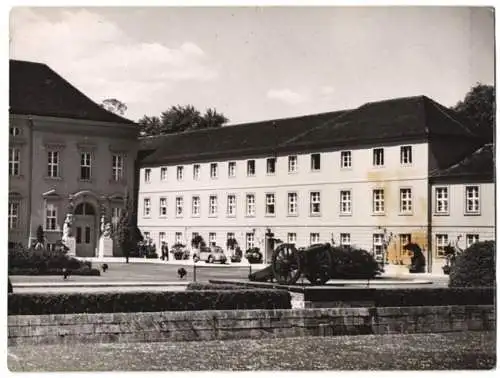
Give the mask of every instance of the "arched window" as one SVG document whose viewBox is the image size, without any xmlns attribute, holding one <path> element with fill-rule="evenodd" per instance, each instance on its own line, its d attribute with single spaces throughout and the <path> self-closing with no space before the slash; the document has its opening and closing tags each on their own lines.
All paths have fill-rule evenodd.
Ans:
<svg viewBox="0 0 500 378">
<path fill-rule="evenodd" d="M 75 215 L 95 215 L 95 211 L 93 206 L 88 203 L 82 203 L 78 205 L 77 205 L 74 212 Z"/>
</svg>

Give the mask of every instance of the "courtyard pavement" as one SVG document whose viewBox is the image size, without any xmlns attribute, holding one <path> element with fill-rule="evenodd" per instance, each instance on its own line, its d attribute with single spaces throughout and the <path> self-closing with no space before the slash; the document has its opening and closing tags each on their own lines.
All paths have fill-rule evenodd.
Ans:
<svg viewBox="0 0 500 378">
<path fill-rule="evenodd" d="M 27 345 L 8 347 L 8 367 L 12 372 L 99 371 L 184 371 L 227 370 L 239 371 L 260 370 L 431 370 L 493 369 L 496 364 L 496 332 L 455 332 L 440 334 L 411 334 L 278 338 L 176 342 L 49 345 Z"/>
</svg>

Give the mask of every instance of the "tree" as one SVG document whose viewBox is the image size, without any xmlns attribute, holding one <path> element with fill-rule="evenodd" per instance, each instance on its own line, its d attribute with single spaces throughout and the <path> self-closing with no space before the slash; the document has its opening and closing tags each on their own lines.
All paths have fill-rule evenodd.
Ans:
<svg viewBox="0 0 500 378">
<path fill-rule="evenodd" d="M 493 141 L 495 118 L 495 90 L 494 86 L 477 83 L 465 96 L 464 100 L 457 103 L 452 109 L 456 111 L 459 115 L 468 120 L 475 131 L 489 141 Z"/>
<path fill-rule="evenodd" d="M 161 113 L 160 117 L 151 117 L 145 116 L 138 121 L 141 128 L 141 135 L 145 136 L 156 135 L 162 135 L 200 129 L 220 127 L 229 121 L 222 113 L 218 113 L 215 109 L 208 108 L 203 115 L 192 105 L 176 105 Z"/>
<path fill-rule="evenodd" d="M 138 242 L 143 241 L 143 238 L 137 226 L 136 221 L 137 220 L 135 212 L 135 208 L 132 199 L 131 200 L 127 194 L 125 201 L 125 207 L 122 212 L 117 226 L 114 235 L 126 259 L 126 263 L 129 263 L 130 252 L 134 250 L 137 246 Z"/>
<path fill-rule="evenodd" d="M 101 107 L 111 112 L 119 115 L 122 116 L 124 115 L 128 108 L 126 104 L 116 99 L 112 98 L 113 99 L 106 99 L 101 103 Z"/>
</svg>

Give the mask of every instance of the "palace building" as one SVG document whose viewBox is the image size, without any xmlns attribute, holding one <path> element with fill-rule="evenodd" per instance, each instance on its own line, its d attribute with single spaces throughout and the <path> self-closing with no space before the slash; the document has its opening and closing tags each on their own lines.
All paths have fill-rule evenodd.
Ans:
<svg viewBox="0 0 500 378">
<path fill-rule="evenodd" d="M 159 244 L 189 243 L 194 235 L 201 234 L 206 241 L 225 247 L 227 238 L 235 238 L 243 250 L 256 246 L 260 247 L 268 261 L 272 252 L 266 235 L 302 246 L 323 242 L 354 245 L 370 251 L 380 260 L 395 264 L 408 263 L 408 254 L 402 247 L 410 241 L 422 247 L 429 271 L 439 271 L 443 263 L 443 246 L 454 242 L 463 247 L 477 240 L 494 239 L 494 172 L 492 147 L 472 132 L 468 124 L 449 109 L 424 96 L 419 96 L 368 103 L 353 109 L 299 117 L 244 124 L 141 139 L 137 197 L 138 211 L 138 225 L 141 231 Z"/>
<path fill-rule="evenodd" d="M 107 111 L 91 100 L 45 64 L 10 60 L 9 166 L 8 237 L 10 243 L 32 244 L 39 226 L 43 227 L 45 237 L 49 248 L 62 238 L 63 224 L 68 213 L 73 214 L 72 233 L 76 241 L 76 256 L 97 256 L 97 243 L 102 225 L 101 220 L 110 221 L 119 217 L 126 191 L 134 191 L 134 167 L 138 145 L 138 126 L 133 122 Z"/>
</svg>

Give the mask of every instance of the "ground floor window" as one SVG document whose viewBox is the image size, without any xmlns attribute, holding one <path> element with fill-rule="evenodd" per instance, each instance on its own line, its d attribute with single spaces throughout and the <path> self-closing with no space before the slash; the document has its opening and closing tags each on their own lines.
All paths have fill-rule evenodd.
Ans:
<svg viewBox="0 0 500 378">
<path fill-rule="evenodd" d="M 297 238 L 297 234 L 295 233 L 288 233 L 287 238 L 287 243 L 296 244 Z"/>
<path fill-rule="evenodd" d="M 350 233 L 341 233 L 340 236 L 340 245 L 343 246 L 350 246 L 351 244 L 351 237 Z"/>
<path fill-rule="evenodd" d="M 175 243 L 177 244 L 181 244 L 182 242 L 182 233 L 180 232 L 176 232 L 175 235 Z"/>
<path fill-rule="evenodd" d="M 9 229 L 14 229 L 18 227 L 19 213 L 19 202 L 17 201 L 9 201 L 8 208 L 8 225 Z"/>
<path fill-rule="evenodd" d="M 468 248 L 472 245 L 478 242 L 479 242 L 479 235 L 477 234 L 467 234 L 466 237 L 466 248 Z"/>
<path fill-rule="evenodd" d="M 384 234 L 382 234 L 376 233 L 378 234 L 373 234 L 373 253 L 376 260 L 381 261 L 383 260 L 384 254 Z"/>
<path fill-rule="evenodd" d="M 246 249 L 254 248 L 255 244 L 255 237 L 254 233 L 247 233 L 246 236 Z"/>
<path fill-rule="evenodd" d="M 446 234 L 436 234 L 436 256 L 439 257 L 443 257 L 445 256 L 445 252 L 444 248 L 449 244 L 448 239 L 448 235 Z"/>
<path fill-rule="evenodd" d="M 320 242 L 320 234 L 318 233 L 310 233 L 310 244 L 316 244 Z"/>
</svg>

